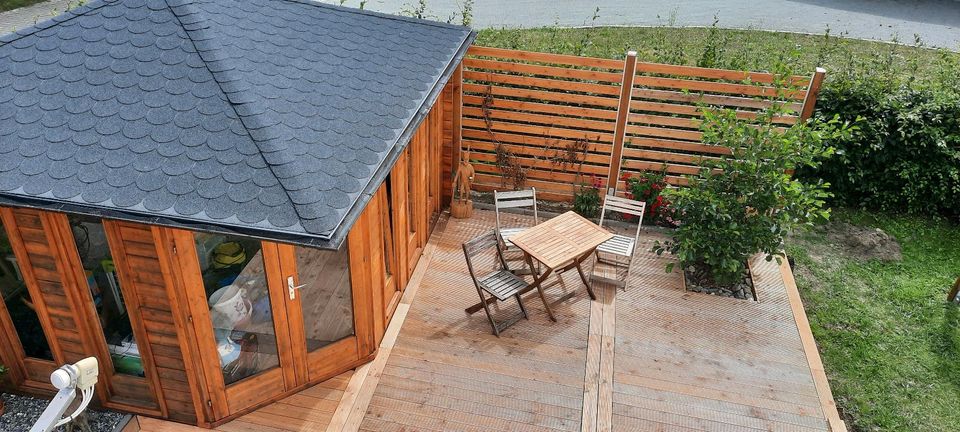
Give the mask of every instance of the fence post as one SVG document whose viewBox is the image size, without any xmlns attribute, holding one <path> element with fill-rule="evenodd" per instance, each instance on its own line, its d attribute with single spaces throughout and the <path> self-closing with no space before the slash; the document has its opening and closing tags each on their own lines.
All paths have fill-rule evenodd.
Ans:
<svg viewBox="0 0 960 432">
<path fill-rule="evenodd" d="M 614 195 L 617 187 L 621 165 L 627 122 L 630 111 L 632 92 L 636 69 L 637 55 L 636 51 L 628 51 L 625 58 L 616 120 L 607 181 L 607 195 Z"/>
<path fill-rule="evenodd" d="M 826 70 L 820 67 L 817 67 L 812 77 L 805 96 L 800 117 L 802 121 L 809 119 L 813 114 L 817 98 L 823 79 L 824 79 Z"/>
</svg>

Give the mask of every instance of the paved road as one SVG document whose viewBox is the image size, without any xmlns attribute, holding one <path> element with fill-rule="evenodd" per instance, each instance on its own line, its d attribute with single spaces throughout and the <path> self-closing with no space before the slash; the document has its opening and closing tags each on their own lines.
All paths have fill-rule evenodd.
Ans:
<svg viewBox="0 0 960 432">
<path fill-rule="evenodd" d="M 716 14 L 722 27 L 757 29 L 821 34 L 829 26 L 834 34 L 849 32 L 849 37 L 889 41 L 896 34 L 901 41 L 912 42 L 916 33 L 930 46 L 960 49 L 960 0 L 682 0 L 475 0 L 473 25 L 478 28 L 529 27 L 556 25 L 568 27 L 589 25 L 652 26 L 668 22 L 673 15 L 676 26 L 710 26 Z M 457 11 L 464 0 L 426 0 L 429 13 L 444 19 Z M 413 4 L 417 0 L 368 0 L 365 8 L 395 14 Z M 590 21 L 597 6 L 600 16 L 594 23 Z M 360 0 L 347 0 L 346 5 L 357 7 Z M 323 0 L 337 4 L 337 0 Z"/>
<path fill-rule="evenodd" d="M 912 42 L 915 33 L 931 46 L 960 49 L 960 0 L 689 0 L 681 1 L 657 0 L 475 0 L 473 25 L 478 28 L 533 27 L 556 25 L 568 27 L 590 25 L 649 26 L 669 23 L 672 17 L 676 26 L 709 26 L 716 14 L 722 27 L 799 32 L 820 34 L 829 26 L 835 35 L 846 31 L 850 37 L 866 39 L 889 40 L 896 34 L 902 41 Z M 31 25 L 38 16 L 49 16 L 52 10 L 63 11 L 68 0 L 54 0 L 25 8 L 0 14 L 0 34 Z M 465 0 L 426 0 L 430 15 L 443 19 L 458 11 Z M 410 8 L 418 0 L 366 0 L 366 8 L 389 13 L 397 13 Z M 361 0 L 347 0 L 345 5 L 357 7 Z M 598 20 L 590 21 L 597 6 L 600 10 Z M 340 0 L 323 0 L 338 4 Z"/>
</svg>

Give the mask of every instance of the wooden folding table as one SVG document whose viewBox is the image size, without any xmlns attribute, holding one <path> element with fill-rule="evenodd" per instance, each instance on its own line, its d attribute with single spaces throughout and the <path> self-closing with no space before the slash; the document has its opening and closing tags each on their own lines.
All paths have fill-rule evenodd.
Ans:
<svg viewBox="0 0 960 432">
<path fill-rule="evenodd" d="M 572 211 L 565 213 L 526 230 L 512 237 L 511 241 L 524 252 L 525 259 L 530 269 L 534 268 L 533 259 L 537 260 L 541 265 L 542 272 L 535 274 L 534 280 L 523 290 L 521 294 L 537 289 L 550 319 L 556 321 L 549 304 L 543 292 L 543 281 L 554 272 L 561 272 L 576 268 L 591 298 L 596 299 L 588 278 L 585 275 L 580 264 L 589 257 L 600 244 L 613 237 L 613 235 L 595 224 Z M 483 308 L 482 302 L 465 309 L 467 313 L 473 313 Z M 575 292 L 570 292 L 559 300 L 561 302 L 573 296 Z"/>
</svg>

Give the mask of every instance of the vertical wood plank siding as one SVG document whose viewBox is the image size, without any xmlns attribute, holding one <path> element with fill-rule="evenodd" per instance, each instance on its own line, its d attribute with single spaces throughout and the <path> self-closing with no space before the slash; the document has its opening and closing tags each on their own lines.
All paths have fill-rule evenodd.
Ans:
<svg viewBox="0 0 960 432">
<path fill-rule="evenodd" d="M 115 248 L 116 259 L 126 276 L 124 281 L 131 291 L 135 292 L 135 298 L 126 299 L 128 309 L 133 316 L 138 310 L 146 340 L 138 340 L 140 347 L 146 345 L 147 350 L 141 349 L 141 353 L 147 352 L 151 355 L 167 417 L 180 422 L 197 423 L 196 414 L 181 347 L 170 300 L 172 287 L 167 284 L 163 274 L 157 248 L 162 246 L 162 242 L 155 238 L 151 226 L 124 222 L 111 222 L 112 228 L 119 241 Z"/>
</svg>

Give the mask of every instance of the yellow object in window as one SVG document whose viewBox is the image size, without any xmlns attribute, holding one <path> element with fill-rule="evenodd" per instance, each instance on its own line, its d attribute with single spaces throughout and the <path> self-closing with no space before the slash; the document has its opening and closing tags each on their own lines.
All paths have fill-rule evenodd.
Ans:
<svg viewBox="0 0 960 432">
<path fill-rule="evenodd" d="M 214 268 L 221 269 L 244 263 L 246 260 L 246 255 L 244 249 L 238 242 L 226 242 L 217 246 L 214 250 Z"/>
</svg>

